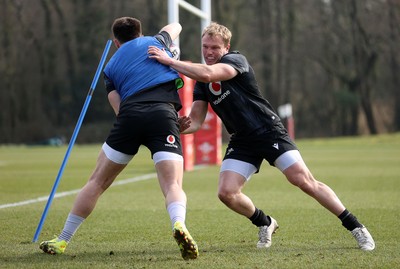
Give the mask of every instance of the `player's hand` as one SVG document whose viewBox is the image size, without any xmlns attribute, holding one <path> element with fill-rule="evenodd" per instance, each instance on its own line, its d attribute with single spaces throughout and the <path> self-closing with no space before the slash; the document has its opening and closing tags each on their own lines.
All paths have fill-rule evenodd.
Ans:
<svg viewBox="0 0 400 269">
<path fill-rule="evenodd" d="M 154 46 L 149 46 L 148 49 L 149 58 L 155 59 L 159 62 L 165 65 L 170 65 L 173 60 L 167 53 L 164 48 L 162 49 L 159 48 Z"/>
<path fill-rule="evenodd" d="M 179 130 L 182 133 L 183 132 L 190 127 L 191 121 L 190 117 L 184 116 L 178 118 Z"/>
</svg>

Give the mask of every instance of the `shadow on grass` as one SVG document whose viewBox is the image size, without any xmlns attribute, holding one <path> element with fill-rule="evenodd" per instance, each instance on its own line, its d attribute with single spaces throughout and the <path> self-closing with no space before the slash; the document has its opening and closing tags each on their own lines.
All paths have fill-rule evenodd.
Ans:
<svg viewBox="0 0 400 269">
<path fill-rule="evenodd" d="M 37 252 L 18 255 L 10 257 L 0 257 L 0 264 L 11 266 L 18 268 L 55 268 L 65 265 L 73 268 L 75 264 L 78 267 L 92 266 L 95 268 L 99 265 L 105 266 L 108 264 L 128 264 L 159 263 L 171 262 L 175 263 L 180 261 L 185 262 L 190 262 L 182 259 L 180 252 L 178 248 L 171 248 L 171 250 L 159 249 L 161 250 L 154 249 L 151 254 L 147 251 L 134 250 L 124 251 L 97 251 L 94 249 L 91 251 L 77 252 L 75 251 L 67 252 L 61 255 L 50 255 L 42 252 L 39 248 Z"/>
<path fill-rule="evenodd" d="M 199 244 L 199 259 L 192 261 L 186 261 L 182 259 L 179 250 L 177 246 L 171 244 L 171 248 L 163 246 L 157 249 L 157 243 L 144 249 L 134 249 L 135 246 L 128 250 L 120 249 L 111 246 L 106 248 L 102 245 L 99 249 L 92 246 L 89 250 L 82 251 L 82 246 L 68 249 L 66 253 L 62 255 L 49 255 L 42 252 L 37 245 L 27 244 L 21 244 L 17 252 L 23 254 L 18 254 L 6 257 L 0 255 L 0 263 L 2 268 L 85 268 L 91 267 L 96 268 L 121 267 L 137 268 L 176 268 L 188 265 L 197 267 L 206 268 L 211 263 L 217 266 L 243 265 L 258 264 L 260 261 L 272 263 L 277 263 L 281 262 L 286 263 L 289 259 L 293 262 L 298 261 L 316 261 L 336 259 L 336 257 L 360 251 L 356 246 L 342 245 L 338 243 L 333 243 L 325 245 L 313 245 L 304 243 L 289 242 L 285 243 L 280 240 L 276 240 L 270 249 L 257 249 L 254 242 L 250 240 L 241 240 L 243 241 L 210 243 L 210 241 Z"/>
</svg>

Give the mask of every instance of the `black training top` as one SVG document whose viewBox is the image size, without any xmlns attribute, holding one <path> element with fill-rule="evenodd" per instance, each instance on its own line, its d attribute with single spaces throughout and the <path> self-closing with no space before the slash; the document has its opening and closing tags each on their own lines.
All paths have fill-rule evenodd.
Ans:
<svg viewBox="0 0 400 269">
<path fill-rule="evenodd" d="M 224 124 L 229 133 L 242 136 L 254 134 L 259 131 L 267 131 L 282 127 L 280 120 L 276 113 L 268 101 L 262 97 L 256 81 L 254 71 L 245 57 L 236 50 L 225 55 L 221 58 L 220 63 L 228 64 L 238 71 L 238 75 L 229 80 L 218 82 L 207 83 L 197 82 L 195 86 L 194 95 L 194 101 L 201 100 L 208 102 Z"/>
</svg>

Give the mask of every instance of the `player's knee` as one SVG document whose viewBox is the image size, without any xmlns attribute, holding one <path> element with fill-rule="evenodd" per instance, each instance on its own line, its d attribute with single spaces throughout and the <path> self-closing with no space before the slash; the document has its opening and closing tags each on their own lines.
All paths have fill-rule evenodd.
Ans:
<svg viewBox="0 0 400 269">
<path fill-rule="evenodd" d="M 218 192 L 218 196 L 219 200 L 225 204 L 230 204 L 235 198 L 235 194 L 229 191 L 222 189 L 221 188 Z"/>
<path fill-rule="evenodd" d="M 304 192 L 310 195 L 311 195 L 316 192 L 315 191 L 317 186 L 317 182 L 311 177 L 306 175 L 307 174 L 299 174 L 292 182 L 291 180 L 292 184 L 293 184 L 299 188 Z"/>
</svg>

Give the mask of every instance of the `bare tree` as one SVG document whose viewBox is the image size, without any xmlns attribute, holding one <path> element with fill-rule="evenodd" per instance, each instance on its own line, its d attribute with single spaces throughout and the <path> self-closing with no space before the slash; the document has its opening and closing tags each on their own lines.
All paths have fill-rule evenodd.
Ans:
<svg viewBox="0 0 400 269">
<path fill-rule="evenodd" d="M 240 50 L 248 59 L 255 70 L 261 93 L 276 107 L 286 102 L 292 103 L 295 115 L 297 137 L 350 135 L 396 131 L 400 130 L 400 82 L 399 78 L 400 58 L 400 2 L 396 0 L 379 1 L 371 0 L 216 0 L 212 2 L 212 20 L 225 25 L 232 30 L 231 50 Z M 110 29 L 113 19 L 122 16 L 133 16 L 142 19 L 145 34 L 153 34 L 167 23 L 167 5 L 165 0 L 110 1 L 106 0 L 72 0 L 68 1 L 50 0 L 25 1 L 21 0 L 0 0 L 0 75 L 2 79 L 0 90 L 0 103 L 2 110 L 0 117 L 0 143 L 32 142 L 57 135 L 69 136 L 76 122 L 106 41 L 111 37 Z M 114 117 L 100 80 L 79 137 L 77 142 L 92 142 L 101 140 Z M 200 19 L 181 8 L 180 17 L 183 28 L 180 38 L 182 60 L 200 61 L 201 57 L 200 36 Z M 188 0 L 195 5 L 199 5 L 200 0 Z M 113 46 L 110 55 L 116 51 Z"/>
<path fill-rule="evenodd" d="M 393 93 L 394 93 L 395 104 L 393 131 L 400 131 L 400 93 L 399 95 L 400 79 L 399 75 L 400 67 L 399 49 L 400 39 L 400 32 L 399 28 L 400 22 L 400 5 L 399 1 L 393 0 L 388 0 L 388 25 L 389 31 L 388 35 L 389 43 L 389 63 L 392 81 L 392 86 L 394 89 Z"/>
</svg>

